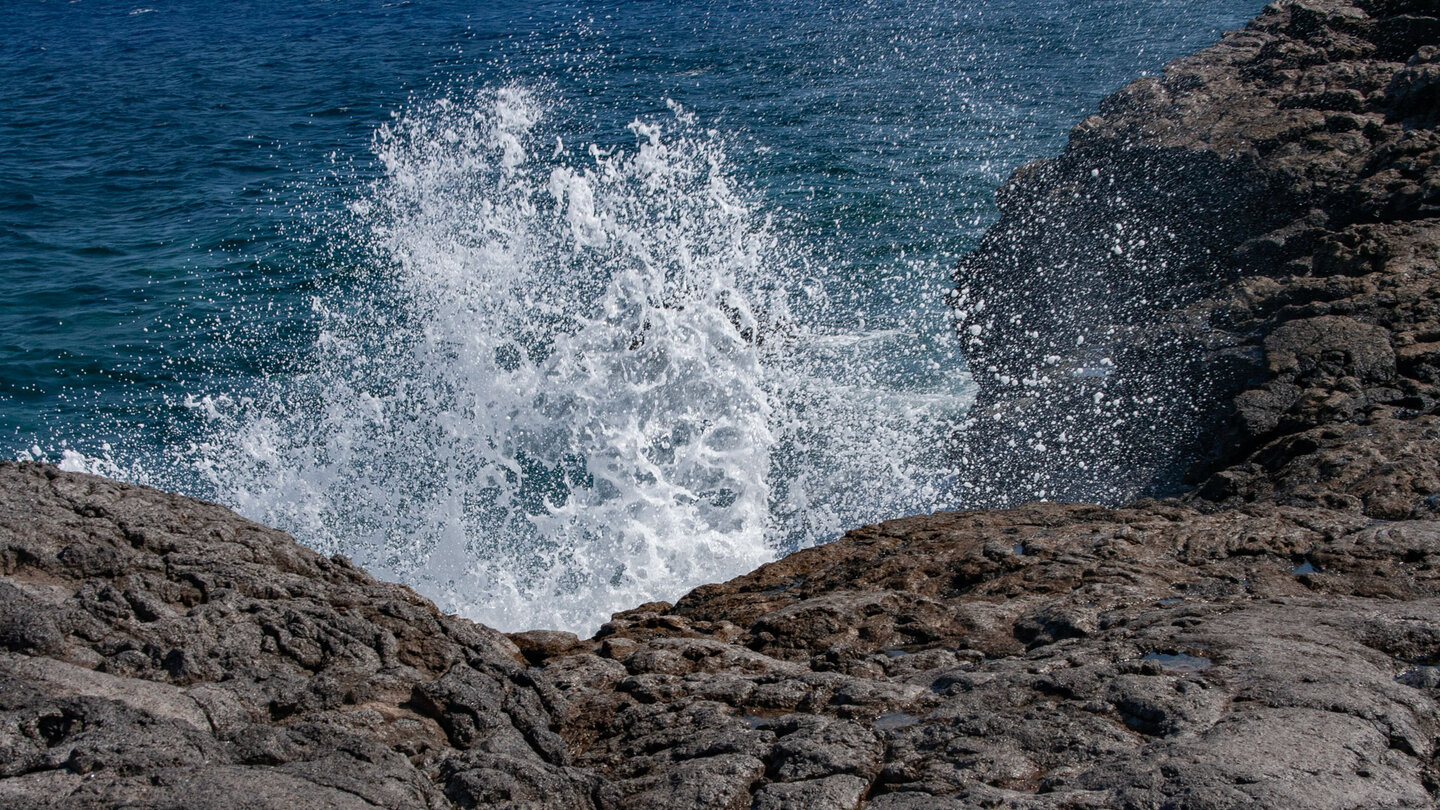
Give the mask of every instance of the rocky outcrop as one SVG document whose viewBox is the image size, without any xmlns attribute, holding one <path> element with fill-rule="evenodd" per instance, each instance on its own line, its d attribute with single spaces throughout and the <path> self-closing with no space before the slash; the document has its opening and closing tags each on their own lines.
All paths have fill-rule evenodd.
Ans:
<svg viewBox="0 0 1440 810">
<path fill-rule="evenodd" d="M 1440 24 L 1433 3 L 1309 1 L 1272 6 L 1247 30 L 1124 90 L 1078 128 L 1062 157 L 1021 170 L 1003 194 L 1006 216 L 961 270 L 962 327 L 985 388 L 970 460 L 1000 465 L 977 483 L 977 498 L 1043 490 L 1118 503 L 1130 492 L 1176 488 L 1186 462 L 1200 487 L 1176 497 L 1108 507 L 1053 503 L 913 517 L 864 528 L 722 584 L 616 615 L 592 640 L 544 630 L 508 636 L 440 613 L 424 599 L 210 504 L 33 464 L 0 466 L 0 807 L 60 807 L 1055 808 L 1433 808 L 1440 796 L 1440 359 L 1436 106 L 1432 66 Z"/>
<path fill-rule="evenodd" d="M 976 504 L 1008 504 L 1035 497 L 1120 503 L 1139 495 L 1173 494 L 1268 447 L 1272 464 L 1281 439 L 1335 424 L 1371 425 L 1385 435 L 1427 436 L 1413 417 L 1434 412 L 1440 393 L 1433 343 L 1440 332 L 1434 277 L 1440 233 L 1440 151 L 1433 77 L 1440 69 L 1440 30 L 1432 2 L 1316 2 L 1273 4 L 1247 28 L 1120 91 L 1077 127 L 1062 155 L 1021 168 L 997 197 L 1004 217 L 957 269 L 956 307 L 982 395 L 963 445 Z M 1248 466 L 1215 480 L 1202 491 L 1219 500 L 1252 499 L 1271 482 Z"/>
<path fill-rule="evenodd" d="M 542 631 L 506 636 L 439 612 L 403 587 L 378 583 L 340 558 L 325 558 L 213 505 L 33 464 L 0 466 L 0 803 L 7 807 L 554 807 L 577 808 L 1242 807 L 1431 807 L 1440 788 L 1440 520 L 1375 521 L 1353 510 L 1257 505 L 1206 514 L 1179 503 L 1144 502 L 1124 509 L 1038 504 L 1008 511 L 927 515 L 858 530 L 839 542 L 795 554 L 732 582 L 618 615 L 594 640 Z"/>
<path fill-rule="evenodd" d="M 6 463 L 0 466 L 0 745 L 0 807 L 449 807 L 481 775 L 508 785 L 515 798 L 549 797 L 559 806 L 583 806 L 591 788 L 588 775 L 571 770 L 548 705 L 515 645 L 497 631 L 446 616 L 407 588 L 378 582 L 343 559 L 318 556 L 280 532 L 248 522 L 221 507 L 98 478 Z"/>
</svg>

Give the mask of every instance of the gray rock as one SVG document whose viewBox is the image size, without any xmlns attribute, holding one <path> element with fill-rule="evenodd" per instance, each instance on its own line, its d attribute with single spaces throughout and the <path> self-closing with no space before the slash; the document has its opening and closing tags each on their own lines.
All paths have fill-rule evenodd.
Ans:
<svg viewBox="0 0 1440 810">
<path fill-rule="evenodd" d="M 860 806 L 868 784 L 867 780 L 856 776 L 840 775 L 808 781 L 785 783 L 773 783 L 756 790 L 752 810 L 853 810 Z"/>
</svg>

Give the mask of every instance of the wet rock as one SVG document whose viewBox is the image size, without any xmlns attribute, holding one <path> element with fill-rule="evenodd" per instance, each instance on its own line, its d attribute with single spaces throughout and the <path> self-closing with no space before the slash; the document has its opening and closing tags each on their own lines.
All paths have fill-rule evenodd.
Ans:
<svg viewBox="0 0 1440 810">
<path fill-rule="evenodd" d="M 1223 476 L 1200 494 L 1230 497 L 1226 469 L 1277 439 L 1315 427 L 1436 413 L 1431 337 L 1436 328 L 1436 160 L 1433 10 L 1400 13 L 1393 4 L 1329 1 L 1275 3 L 1244 30 L 1117 93 L 1075 129 L 1062 155 L 1020 169 L 997 197 L 1004 217 L 957 269 L 954 305 L 981 394 L 964 442 L 974 505 L 1008 505 L 1033 497 L 1122 503 L 1138 495 L 1175 494 L 1205 477 Z"/>
</svg>

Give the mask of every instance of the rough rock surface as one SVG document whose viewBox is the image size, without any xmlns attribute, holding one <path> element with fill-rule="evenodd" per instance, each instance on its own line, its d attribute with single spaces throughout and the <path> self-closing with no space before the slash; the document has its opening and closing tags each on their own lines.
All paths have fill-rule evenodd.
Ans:
<svg viewBox="0 0 1440 810">
<path fill-rule="evenodd" d="M 737 580 L 619 615 L 592 641 L 554 632 L 504 635 L 439 613 L 405 588 L 377 582 L 341 559 L 326 559 L 216 506 L 51 468 L 5 463 L 0 471 L 0 805 L 8 807 L 762 807 L 1432 807 L 1440 785 L 1440 519 L 1374 520 L 1355 510 L 1258 504 L 1206 513 L 1179 502 L 1142 502 L 1123 509 L 1054 504 L 916 517 L 858 530 L 839 542 L 798 553 Z"/>
<path fill-rule="evenodd" d="M 1318 439 L 1281 449 L 1274 440 L 1341 423 L 1370 426 L 1388 442 L 1424 442 L 1418 414 L 1433 414 L 1440 397 L 1440 316 L 1433 271 L 1440 254 L 1440 7 L 1431 0 L 1307 0 L 1272 5 L 1245 29 L 1118 92 L 1073 131 L 1063 155 L 1022 167 L 997 196 L 1004 217 L 958 268 L 955 301 L 969 358 L 983 391 L 965 442 L 977 505 L 1008 505 L 1035 497 L 1121 503 L 1139 495 L 1172 494 L 1269 446 L 1272 465 Z M 1238 469 L 1205 490 L 1217 498 L 1251 499 L 1274 481 Z"/>
<path fill-rule="evenodd" d="M 502 785 L 516 798 L 589 796 L 590 775 L 570 769 L 564 743 L 552 730 L 551 710 L 514 643 L 494 630 L 443 615 L 407 588 L 378 582 L 340 558 L 327 559 L 295 544 L 287 535 L 244 520 L 220 507 L 103 479 L 8 463 L 0 465 L 0 730 L 0 807 L 449 807 L 479 784 Z"/>
<path fill-rule="evenodd" d="M 0 807 L 90 807 L 1021 808 L 1434 808 L 1440 791 L 1440 297 L 1436 62 L 1440 9 L 1434 2 L 1306 2 L 1274 5 L 1246 30 L 1110 98 L 1059 159 L 1023 169 L 1004 193 L 1007 215 L 961 271 L 963 327 L 981 326 L 970 357 L 987 374 L 977 455 L 1009 448 L 993 496 L 1047 487 L 1107 499 L 1176 482 L 1181 461 L 1200 459 L 1191 493 L 1114 508 L 1050 503 L 915 517 L 864 528 L 726 583 L 619 614 L 592 640 L 544 630 L 508 636 L 437 612 L 426 600 L 210 504 L 38 465 L 0 463 Z M 1029 294 L 990 293 L 1045 267 Z M 1089 269 L 1090 245 L 1117 258 Z"/>
</svg>

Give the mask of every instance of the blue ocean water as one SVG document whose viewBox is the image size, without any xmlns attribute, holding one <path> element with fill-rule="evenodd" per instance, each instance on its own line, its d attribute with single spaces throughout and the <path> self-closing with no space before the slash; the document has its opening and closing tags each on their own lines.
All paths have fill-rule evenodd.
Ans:
<svg viewBox="0 0 1440 810">
<path fill-rule="evenodd" d="M 495 2 L 41 0 L 7 5 L 0 56 L 0 456 L 42 458 L 220 501 L 416 586 L 447 607 L 509 629 L 544 625 L 591 629 L 612 610 L 737 574 L 782 551 L 830 539 L 851 525 L 955 504 L 946 451 L 972 392 L 940 301 L 951 265 L 993 221 L 992 190 L 1018 164 L 1057 151 L 1068 128 L 1118 85 L 1210 42 L 1257 11 L 1255 0 L 998 0 L 994 2 Z"/>
</svg>

